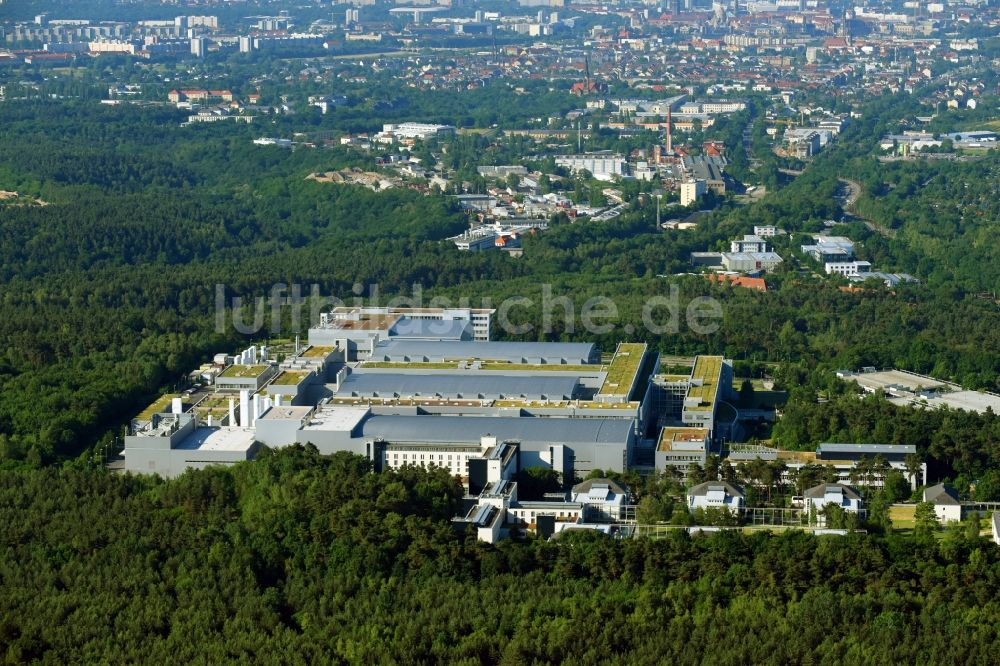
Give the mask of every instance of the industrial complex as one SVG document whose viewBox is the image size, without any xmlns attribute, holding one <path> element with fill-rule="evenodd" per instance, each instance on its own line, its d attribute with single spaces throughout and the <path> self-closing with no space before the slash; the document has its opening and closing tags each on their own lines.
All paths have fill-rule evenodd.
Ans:
<svg viewBox="0 0 1000 666">
<path fill-rule="evenodd" d="M 605 351 L 591 343 L 491 341 L 491 310 L 342 307 L 324 315 L 307 337 L 280 355 L 267 346 L 252 346 L 236 355 L 219 354 L 192 374 L 196 385 L 183 393 L 164 395 L 133 419 L 122 454 L 113 464 L 119 470 L 173 477 L 189 469 L 252 460 L 264 446 L 313 445 L 322 455 L 344 451 L 367 457 L 377 471 L 409 466 L 440 467 L 460 479 L 467 489 L 467 512 L 456 519 L 456 526 L 473 529 L 485 540 L 495 540 L 513 530 L 530 529 L 553 535 L 568 525 L 615 523 L 632 510 L 626 490 L 605 479 L 562 497 L 527 502 L 518 499 L 516 478 L 524 468 L 553 469 L 565 483 L 606 472 L 671 470 L 682 475 L 693 463 L 705 467 L 710 454 L 738 461 L 782 459 L 790 473 L 806 465 L 834 467 L 836 478 L 847 482 L 860 458 L 880 455 L 895 469 L 904 470 L 913 446 L 822 444 L 815 453 L 787 452 L 732 443 L 742 437 L 731 363 L 721 356 L 695 356 L 687 365 L 664 368 L 658 355 L 642 343 L 621 343 Z"/>
</svg>

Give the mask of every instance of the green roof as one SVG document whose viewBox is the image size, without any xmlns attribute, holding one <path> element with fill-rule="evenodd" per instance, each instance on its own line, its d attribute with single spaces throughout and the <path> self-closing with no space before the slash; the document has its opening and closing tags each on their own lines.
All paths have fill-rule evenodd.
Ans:
<svg viewBox="0 0 1000 666">
<path fill-rule="evenodd" d="M 701 405 L 709 407 L 713 405 L 718 389 L 723 360 L 723 356 L 697 356 L 692 373 L 692 380 L 702 379 L 702 386 L 692 385 L 689 389 L 688 398 L 698 398 Z"/>
<path fill-rule="evenodd" d="M 336 347 L 328 346 L 312 346 L 301 353 L 301 357 L 306 358 L 312 358 L 325 356 L 334 351 Z"/>
<path fill-rule="evenodd" d="M 274 385 L 297 385 L 312 373 L 305 371 L 284 371 L 274 379 L 272 383 Z"/>
<path fill-rule="evenodd" d="M 685 382 L 690 379 L 690 375 L 680 375 L 662 374 L 656 376 L 657 379 L 666 382 Z"/>
<path fill-rule="evenodd" d="M 163 395 L 158 398 L 145 409 L 137 415 L 136 419 L 143 421 L 147 421 L 151 420 L 154 414 L 170 411 L 173 397 L 174 399 L 182 396 L 176 393 L 169 393 Z"/>
<path fill-rule="evenodd" d="M 604 383 L 599 392 L 602 395 L 627 395 L 631 389 L 641 365 L 647 345 L 643 343 L 620 343 L 607 369 L 607 373 Z"/>
<path fill-rule="evenodd" d="M 269 366 L 265 365 L 237 365 L 233 364 L 226 368 L 219 376 L 223 378 L 233 378 L 237 379 L 250 378 L 254 378 L 258 377 L 266 371 Z"/>
</svg>

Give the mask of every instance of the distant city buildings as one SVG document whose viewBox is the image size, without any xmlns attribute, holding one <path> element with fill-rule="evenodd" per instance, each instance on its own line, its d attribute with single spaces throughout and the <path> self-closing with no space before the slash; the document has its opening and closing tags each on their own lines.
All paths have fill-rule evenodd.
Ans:
<svg viewBox="0 0 1000 666">
<path fill-rule="evenodd" d="M 701 198 L 707 190 L 706 183 L 704 180 L 689 180 L 681 183 L 680 188 L 680 204 L 683 206 L 688 206 L 693 204 Z"/>
<path fill-rule="evenodd" d="M 231 102 L 235 99 L 231 90 L 216 90 L 190 89 L 176 90 L 170 90 L 167 96 L 168 100 L 173 103 L 184 102 Z"/>
<path fill-rule="evenodd" d="M 821 146 L 821 140 L 820 133 L 814 129 L 810 128 L 791 128 L 784 131 L 784 140 L 788 147 L 789 152 L 796 157 L 804 159 L 809 158 L 819 153 Z"/>
<path fill-rule="evenodd" d="M 604 181 L 609 181 L 616 177 L 620 177 L 626 175 L 625 159 L 621 156 L 597 154 L 593 155 L 560 155 L 555 157 L 556 166 L 564 167 L 575 173 L 585 171 L 589 173 L 596 179 Z"/>
<path fill-rule="evenodd" d="M 452 137 L 455 133 L 455 127 L 447 125 L 430 124 L 411 122 L 397 124 L 385 124 L 381 133 L 376 139 L 394 141 L 409 139 L 416 139 L 425 140 Z"/>
</svg>

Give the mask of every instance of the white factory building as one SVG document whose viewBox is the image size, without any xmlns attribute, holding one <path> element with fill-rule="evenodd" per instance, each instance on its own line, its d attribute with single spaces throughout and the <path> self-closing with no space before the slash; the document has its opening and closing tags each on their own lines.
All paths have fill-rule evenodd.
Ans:
<svg viewBox="0 0 1000 666">
<path fill-rule="evenodd" d="M 201 388 L 196 395 L 159 400 L 133 421 L 120 468 L 175 476 L 186 468 L 251 459 L 260 443 L 273 448 L 294 444 L 313 444 L 323 455 L 345 450 L 370 458 L 378 469 L 437 464 L 468 483 L 471 461 L 479 455 L 483 437 L 518 442 L 522 464 L 549 467 L 568 478 L 602 468 L 623 473 L 630 466 L 649 417 L 648 385 L 659 359 L 642 344 L 620 344 L 613 354 L 601 354 L 592 343 L 496 342 L 456 339 L 450 333 L 455 325 L 469 334 L 470 320 L 418 320 L 419 335 L 370 340 L 360 354 L 339 336 L 331 346 L 311 345 L 297 350 L 279 363 L 253 348 L 235 356 L 217 355 L 216 364 L 192 374 L 216 378 L 213 389 Z M 384 330 L 386 317 L 401 324 L 394 314 L 378 314 L 372 319 L 330 319 L 357 325 L 361 331 Z M 432 337 L 431 325 L 446 326 L 446 340 Z"/>
<path fill-rule="evenodd" d="M 588 171 L 596 180 L 611 181 L 613 177 L 626 175 L 625 158 L 619 155 L 589 154 L 581 155 L 561 155 L 555 157 L 555 164 L 564 167 L 575 173 L 582 171 Z"/>
<path fill-rule="evenodd" d="M 448 125 L 417 123 L 413 121 L 399 124 L 384 124 L 382 133 L 376 136 L 380 140 L 389 140 L 418 139 L 425 140 L 437 138 L 448 138 L 455 135 L 455 127 Z"/>
</svg>

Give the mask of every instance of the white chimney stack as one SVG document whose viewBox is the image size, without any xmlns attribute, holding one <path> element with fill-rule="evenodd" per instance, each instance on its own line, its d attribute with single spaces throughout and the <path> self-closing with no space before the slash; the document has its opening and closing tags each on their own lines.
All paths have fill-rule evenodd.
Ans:
<svg viewBox="0 0 1000 666">
<path fill-rule="evenodd" d="M 255 424 L 260 415 L 261 411 L 261 400 L 259 394 L 254 394 L 252 400 L 252 418 L 250 424 L 251 426 Z"/>
<path fill-rule="evenodd" d="M 213 418 L 212 414 L 208 414 L 207 419 L 207 426 L 212 428 L 213 424 Z"/>
<path fill-rule="evenodd" d="M 249 390 L 244 389 L 240 391 L 240 427 L 247 428 L 250 424 Z"/>
<path fill-rule="evenodd" d="M 183 413 L 183 405 L 182 398 L 176 397 L 172 398 L 171 405 L 171 413 L 177 415 Z"/>
<path fill-rule="evenodd" d="M 275 394 L 274 399 L 274 406 L 277 407 L 281 407 L 282 405 L 282 398 L 281 394 Z"/>
<path fill-rule="evenodd" d="M 235 402 L 233 397 L 230 397 L 229 400 L 228 421 L 228 425 L 231 427 L 236 425 L 235 416 Z"/>
</svg>

